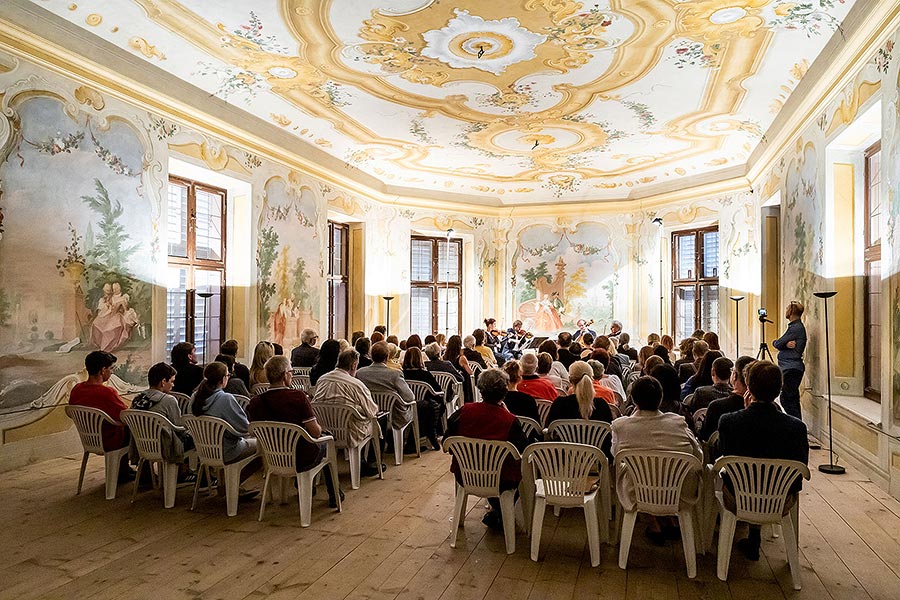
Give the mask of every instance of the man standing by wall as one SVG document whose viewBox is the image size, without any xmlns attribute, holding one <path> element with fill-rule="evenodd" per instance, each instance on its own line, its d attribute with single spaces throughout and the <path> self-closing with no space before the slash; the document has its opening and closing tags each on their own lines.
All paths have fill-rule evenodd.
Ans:
<svg viewBox="0 0 900 600">
<path fill-rule="evenodd" d="M 785 317 L 789 322 L 787 329 L 781 337 L 773 341 L 773 346 L 779 351 L 777 361 L 782 372 L 783 380 L 780 397 L 782 407 L 787 414 L 801 419 L 801 413 L 799 387 L 805 371 L 805 366 L 803 362 L 803 355 L 807 342 L 807 334 L 801 319 L 805 307 L 799 302 L 792 300 L 785 310 Z"/>
</svg>

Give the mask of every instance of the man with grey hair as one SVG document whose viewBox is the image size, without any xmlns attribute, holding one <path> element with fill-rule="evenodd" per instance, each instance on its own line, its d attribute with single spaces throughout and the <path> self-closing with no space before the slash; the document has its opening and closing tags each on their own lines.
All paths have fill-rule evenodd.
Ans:
<svg viewBox="0 0 900 600">
<path fill-rule="evenodd" d="M 509 379 L 507 374 L 499 369 L 493 368 L 484 371 L 479 377 L 477 384 L 482 396 L 482 402 L 470 403 L 466 404 L 449 417 L 445 437 L 460 436 L 479 439 L 510 441 L 521 453 L 529 443 L 516 417 L 502 404 L 507 392 Z M 516 489 L 521 479 L 521 462 L 508 457 L 501 468 L 500 491 Z M 488 498 L 491 508 L 481 521 L 491 528 L 502 532 L 502 517 L 498 498 Z M 457 482 L 461 483 L 459 467 L 454 457 L 451 466 L 451 470 Z"/>
<path fill-rule="evenodd" d="M 452 363 L 441 358 L 441 348 L 435 341 L 425 346 L 424 352 L 428 360 L 424 362 L 426 369 L 430 372 L 442 372 L 447 373 L 453 376 L 455 380 L 461 383 L 463 382 L 463 378 L 459 371 L 454 367 Z M 449 393 L 448 402 L 452 401 L 455 394 L 454 386 L 450 386 Z"/>
<path fill-rule="evenodd" d="M 319 351 L 314 345 L 318 337 L 317 333 L 312 329 L 306 328 L 301 331 L 300 337 L 301 343 L 298 347 L 294 348 L 291 354 L 291 365 L 294 367 L 311 367 L 315 364 Z"/>
<path fill-rule="evenodd" d="M 463 338 L 463 354 L 467 360 L 471 363 L 473 362 L 478 364 L 483 370 L 489 368 L 482 354 L 475 349 L 476 341 L 475 337 L 471 335 L 468 335 Z"/>
<path fill-rule="evenodd" d="M 286 356 L 274 356 L 265 363 L 265 370 L 270 387 L 266 391 L 252 399 L 247 408 L 247 414 L 250 421 L 274 421 L 294 424 L 303 427 L 313 438 L 317 438 L 323 433 L 307 396 L 302 390 L 291 389 L 292 367 Z M 317 465 L 326 457 L 328 445 L 324 442 L 317 444 L 308 442 L 301 438 L 296 447 L 297 472 L 307 471 Z M 338 507 L 331 477 L 326 475 L 325 480 L 329 498 L 329 507 L 334 508 Z M 342 501 L 344 496 L 340 491 Z"/>
<path fill-rule="evenodd" d="M 536 399 L 555 400 L 559 394 L 552 382 L 546 377 L 542 377 L 536 373 L 538 365 L 538 356 L 533 353 L 529 352 L 524 354 L 521 359 L 522 371 L 523 375 L 522 380 L 517 387 L 518 391 L 528 394 Z"/>
<path fill-rule="evenodd" d="M 622 331 L 622 323 L 616 319 L 611 322 L 609 336 L 619 336 Z"/>
</svg>

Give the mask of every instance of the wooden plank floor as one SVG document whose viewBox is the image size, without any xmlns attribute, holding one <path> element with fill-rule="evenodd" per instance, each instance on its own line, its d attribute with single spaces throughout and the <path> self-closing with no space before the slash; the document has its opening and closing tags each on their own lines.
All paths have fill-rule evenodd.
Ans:
<svg viewBox="0 0 900 600">
<path fill-rule="evenodd" d="M 467 521 L 456 550 L 447 543 L 454 493 L 446 455 L 429 451 L 419 459 L 409 456 L 402 467 L 389 466 L 385 481 L 365 479 L 360 490 L 348 490 L 342 515 L 326 508 L 323 488 L 314 502 L 312 527 L 300 528 L 295 500 L 280 506 L 269 505 L 264 522 L 257 522 L 258 501 L 241 505 L 238 517 L 228 519 L 221 498 L 204 498 L 196 512 L 189 511 L 191 488 L 180 488 L 175 509 L 164 510 L 157 492 L 143 492 L 130 504 L 131 485 L 121 487 L 116 501 L 103 500 L 101 459 L 91 459 L 82 496 L 74 496 L 80 457 L 59 458 L 0 476 L 4 559 L 0 564 L 0 599 L 77 598 L 343 599 L 399 600 L 468 599 L 706 599 L 723 598 L 761 600 L 784 598 L 889 600 L 900 598 L 900 503 L 852 469 L 844 477 L 827 477 L 815 471 L 801 498 L 801 550 L 804 590 L 793 593 L 781 539 L 765 540 L 760 562 L 748 562 L 735 552 L 727 584 L 715 578 L 715 554 L 698 557 L 698 577 L 687 579 L 680 542 L 660 549 L 645 543 L 639 521 L 627 571 L 617 568 L 617 548 L 603 545 L 601 566 L 591 569 L 582 512 L 570 510 L 557 519 L 549 510 L 545 520 L 540 563 L 529 560 L 529 539 L 520 533 L 515 554 L 506 556 L 502 536 L 482 526 L 483 501 L 470 500 Z M 344 468 L 341 485 L 349 489 L 349 477 Z M 823 462 L 825 454 L 816 452 L 812 461 Z M 260 486 L 258 477 L 247 485 Z"/>
</svg>

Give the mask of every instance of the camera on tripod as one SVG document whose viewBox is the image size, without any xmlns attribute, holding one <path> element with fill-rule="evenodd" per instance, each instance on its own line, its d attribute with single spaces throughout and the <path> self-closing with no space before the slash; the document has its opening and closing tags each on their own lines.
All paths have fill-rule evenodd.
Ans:
<svg viewBox="0 0 900 600">
<path fill-rule="evenodd" d="M 772 321 L 767 318 L 767 309 L 765 308 L 761 308 L 757 311 L 758 315 L 758 319 L 760 323 L 772 323 Z"/>
</svg>

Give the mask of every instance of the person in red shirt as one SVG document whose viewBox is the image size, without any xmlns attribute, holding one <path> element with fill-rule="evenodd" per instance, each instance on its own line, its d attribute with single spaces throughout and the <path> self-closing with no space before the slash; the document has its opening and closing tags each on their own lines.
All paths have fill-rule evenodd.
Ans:
<svg viewBox="0 0 900 600">
<path fill-rule="evenodd" d="M 523 376 L 517 387 L 518 391 L 523 392 L 537 399 L 555 400 L 559 394 L 553 384 L 548 378 L 537 375 L 538 357 L 532 353 L 527 353 L 522 356 L 521 361 Z"/>
<path fill-rule="evenodd" d="M 104 422 L 101 427 L 104 450 L 115 450 L 126 446 L 129 442 L 128 430 L 120 421 L 120 413 L 128 407 L 113 388 L 105 385 L 111 376 L 113 366 L 118 359 L 112 354 L 105 351 L 94 351 L 85 356 L 85 365 L 89 378 L 84 382 L 75 385 L 70 393 L 69 404 L 99 409 L 103 411 L 118 423 L 115 425 Z M 119 472 L 119 481 L 134 479 L 134 473 L 127 466 L 127 456 L 125 456 Z"/>
</svg>

